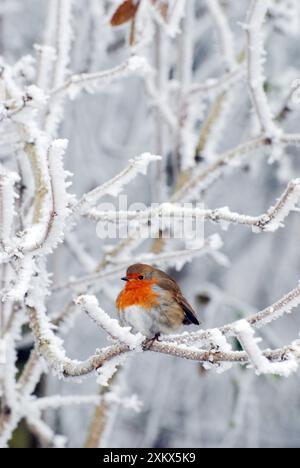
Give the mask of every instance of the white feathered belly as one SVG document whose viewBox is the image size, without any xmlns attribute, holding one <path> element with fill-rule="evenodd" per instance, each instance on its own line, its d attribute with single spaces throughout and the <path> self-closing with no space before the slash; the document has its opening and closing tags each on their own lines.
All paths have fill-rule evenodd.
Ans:
<svg viewBox="0 0 300 468">
<path fill-rule="evenodd" d="M 171 331 L 166 325 L 161 323 L 160 318 L 161 311 L 154 309 L 146 310 L 138 306 L 130 306 L 123 310 L 120 314 L 123 322 L 127 325 L 132 327 L 133 331 L 142 333 L 145 337 L 152 337 L 159 333 L 170 333 Z"/>
</svg>

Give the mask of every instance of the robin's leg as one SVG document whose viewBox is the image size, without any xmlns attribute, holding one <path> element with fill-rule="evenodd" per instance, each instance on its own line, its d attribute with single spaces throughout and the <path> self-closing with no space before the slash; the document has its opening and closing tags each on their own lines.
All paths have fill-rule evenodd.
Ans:
<svg viewBox="0 0 300 468">
<path fill-rule="evenodd" d="M 156 333 L 154 337 L 147 340 L 143 343 L 143 350 L 146 351 L 150 349 L 155 341 L 160 341 L 159 339 L 161 334 L 160 333 Z"/>
</svg>

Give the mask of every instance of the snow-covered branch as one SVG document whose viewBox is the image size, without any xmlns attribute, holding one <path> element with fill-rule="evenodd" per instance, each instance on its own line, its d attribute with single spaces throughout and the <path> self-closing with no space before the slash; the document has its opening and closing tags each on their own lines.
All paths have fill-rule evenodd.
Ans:
<svg viewBox="0 0 300 468">
<path fill-rule="evenodd" d="M 61 341 L 55 334 L 52 328 L 45 312 L 41 307 L 39 311 L 36 307 L 28 307 L 30 323 L 35 337 L 38 352 L 45 360 L 50 369 L 59 377 L 78 377 L 87 374 L 100 367 L 108 360 L 112 359 L 122 353 L 130 349 L 125 345 L 117 344 L 102 350 L 84 361 L 73 360 L 67 357 Z"/>
<path fill-rule="evenodd" d="M 53 9 L 57 8 L 55 31 L 55 40 L 54 45 L 56 52 L 51 88 L 56 89 L 63 85 L 64 82 L 68 73 L 68 68 L 70 61 L 70 53 L 73 36 L 73 32 L 71 24 L 72 16 L 73 0 L 57 0 L 57 6 L 53 3 Z M 45 114 L 43 126 L 48 135 L 55 137 L 63 117 L 63 96 L 56 96 L 55 100 Z"/>
<path fill-rule="evenodd" d="M 56 140 L 47 148 L 45 147 L 37 149 L 35 144 L 28 146 L 27 151 L 31 158 L 36 185 L 36 193 L 35 208 L 32 225 L 24 230 L 15 238 L 8 243 L 3 260 L 7 262 L 11 258 L 15 255 L 19 256 L 39 254 L 38 255 L 51 253 L 58 243 L 62 241 L 66 218 L 69 212 L 68 207 L 69 201 L 66 178 L 68 174 L 64 171 L 62 158 L 65 153 L 67 145 L 67 140 Z M 6 205 L 5 215 L 10 219 L 13 214 L 13 209 L 8 209 L 9 205 Z M 2 226 L 6 226 L 6 221 Z"/>
<path fill-rule="evenodd" d="M 171 217 L 178 220 L 191 219 L 202 219 L 221 224 L 224 228 L 231 224 L 238 224 L 247 226 L 252 228 L 254 232 L 273 232 L 282 226 L 287 216 L 296 209 L 300 198 L 300 180 L 296 179 L 290 183 L 285 191 L 277 202 L 275 206 L 270 208 L 266 213 L 256 217 L 231 212 L 227 207 L 216 209 L 193 208 L 182 205 L 167 203 L 142 211 L 100 211 L 96 209 L 89 211 L 87 215 L 92 221 L 107 223 L 128 223 L 132 222 L 136 223 L 147 224 L 158 219 L 168 219 Z"/>
<path fill-rule="evenodd" d="M 300 286 L 297 287 L 284 296 L 277 302 L 257 313 L 252 314 L 247 318 L 247 322 L 253 327 L 260 328 L 283 317 L 284 315 L 289 314 L 300 305 Z M 175 342 L 180 344 L 191 343 L 196 343 L 204 339 L 205 341 L 208 337 L 207 332 L 202 330 L 198 332 L 174 336 L 171 338 L 166 338 L 167 341 Z M 236 336 L 235 323 L 222 326 L 219 330 L 227 337 L 231 337 Z"/>
<path fill-rule="evenodd" d="M 138 345 L 139 352 L 152 351 L 191 360 L 195 360 L 210 365 L 218 365 L 228 363 L 254 364 L 259 372 L 277 374 L 286 376 L 297 370 L 300 357 L 300 344 L 297 340 L 289 346 L 274 350 L 267 350 L 262 353 L 254 340 L 251 325 L 256 326 L 268 323 L 289 312 L 300 304 L 300 288 L 298 287 L 274 305 L 243 321 L 236 322 L 218 329 L 204 330 L 194 333 L 186 333 L 181 336 L 163 337 L 162 341 L 154 342 L 145 348 L 140 347 L 143 342 L 143 336 L 132 334 L 128 328 L 121 327 L 119 323 L 104 312 L 99 306 L 97 299 L 93 296 L 81 296 L 77 299 L 77 303 L 101 329 L 119 341 L 110 347 L 99 350 L 87 360 L 81 362 L 67 358 L 61 341 L 55 335 L 47 318 L 43 308 L 29 307 L 30 320 L 39 351 L 50 368 L 61 377 L 76 377 L 88 374 L 121 355 L 136 350 Z M 243 351 L 231 351 L 224 338 L 234 336 L 239 339 L 243 347 Z M 221 367 L 223 371 L 230 368 Z M 209 349 L 205 348 L 209 343 Z"/>
<path fill-rule="evenodd" d="M 106 86 L 116 81 L 131 75 L 135 75 L 139 73 L 146 76 L 149 71 L 149 67 L 146 61 L 143 57 L 133 56 L 120 65 L 109 70 L 106 70 L 102 72 L 86 73 L 71 76 L 67 81 L 58 87 L 53 89 L 50 93 L 51 99 L 54 99 L 61 95 L 67 94 L 73 100 L 82 90 L 92 93 L 100 87 Z"/>
<path fill-rule="evenodd" d="M 262 131 L 271 139 L 280 137 L 280 130 L 274 122 L 274 118 L 271 112 L 266 94 L 264 88 L 265 80 L 263 68 L 263 64 L 265 60 L 264 56 L 265 56 L 263 45 L 263 32 L 262 30 L 271 2 L 270 0 L 252 0 L 252 2 L 249 13 L 248 25 L 246 27 L 248 42 L 248 80 L 251 92 L 253 102 L 257 116 L 259 120 Z"/>
<path fill-rule="evenodd" d="M 273 143 L 268 139 L 264 137 L 256 137 L 239 145 L 232 150 L 227 151 L 219 157 L 205 169 L 200 168 L 194 171 L 189 180 L 180 187 L 178 189 L 171 198 L 171 202 L 180 202 L 192 199 L 200 192 L 205 190 L 209 187 L 228 171 L 238 168 L 244 162 L 246 157 L 253 153 L 253 151 L 266 147 L 267 148 Z M 284 146 L 300 146 L 300 134 L 283 134 L 275 145 L 280 144 Z"/>
<path fill-rule="evenodd" d="M 202 83 L 197 84 L 193 84 L 190 89 L 189 95 L 189 99 L 193 99 L 196 94 L 209 94 L 209 95 L 214 93 L 227 91 L 233 86 L 240 81 L 245 78 L 246 74 L 244 66 L 239 65 L 236 70 L 235 68 L 232 72 L 229 72 L 220 77 L 216 78 L 210 78 Z"/>
<path fill-rule="evenodd" d="M 67 140 L 55 140 L 49 147 L 47 156 L 48 164 L 49 176 L 46 187 L 39 187 L 39 189 L 45 192 L 45 198 L 42 206 L 39 206 L 39 211 L 40 223 L 35 225 L 24 232 L 22 241 L 18 248 L 21 252 L 37 253 L 42 248 L 44 253 L 50 253 L 62 239 L 66 219 L 69 213 L 68 208 L 69 199 L 67 193 L 68 184 L 66 182 L 67 173 L 64 170 L 62 159 L 65 153 L 68 144 Z"/>
<path fill-rule="evenodd" d="M 170 106 L 165 96 L 161 96 L 157 87 L 155 83 L 155 78 L 151 72 L 145 76 L 145 85 L 146 91 L 151 100 L 150 104 L 156 108 L 159 112 L 171 131 L 175 131 L 177 127 L 177 118 Z"/>
<path fill-rule="evenodd" d="M 110 180 L 86 194 L 79 200 L 75 207 L 75 210 L 82 214 L 87 212 L 90 206 L 95 205 L 100 199 L 106 195 L 117 196 L 121 193 L 124 187 L 128 184 L 139 174 L 146 174 L 148 167 L 151 162 L 159 161 L 161 157 L 149 153 L 145 153 L 129 161 L 129 165 L 121 172 Z"/>
<path fill-rule="evenodd" d="M 238 338 L 250 361 L 255 368 L 258 375 L 263 374 L 271 374 L 280 375 L 288 378 L 290 375 L 298 370 L 298 366 L 297 355 L 300 349 L 297 349 L 299 344 L 294 344 L 295 352 L 286 352 L 284 361 L 272 363 L 262 353 L 258 345 L 258 339 L 254 338 L 255 333 L 247 321 L 243 320 L 236 324 L 235 329 Z"/>
<path fill-rule="evenodd" d="M 99 306 L 98 302 L 96 298 L 92 296 L 81 296 L 76 300 L 76 304 L 80 306 L 83 311 L 99 326 L 104 330 L 113 338 L 128 346 L 132 350 L 140 346 L 145 339 L 141 334 L 135 335 L 131 333 L 130 328 L 121 327 L 118 320 L 111 319 Z"/>
<path fill-rule="evenodd" d="M 100 403 L 101 397 L 98 395 L 70 395 L 66 396 L 54 395 L 53 396 L 40 398 L 36 400 L 31 403 L 32 406 L 39 411 L 43 411 L 50 408 L 53 409 L 57 409 L 64 406 L 81 405 L 90 405 L 88 404 L 96 405 Z"/>
<path fill-rule="evenodd" d="M 0 242 L 1 250 L 6 248 L 9 244 L 12 232 L 12 227 L 13 219 L 15 212 L 15 197 L 16 199 L 15 184 L 19 179 L 18 175 L 14 173 L 10 173 L 0 172 Z"/>
<path fill-rule="evenodd" d="M 227 18 L 220 5 L 219 0 L 207 0 L 206 3 L 216 25 L 218 31 L 220 48 L 221 48 L 222 56 L 228 72 L 233 72 L 237 65 L 234 39 L 228 23 Z"/>
<path fill-rule="evenodd" d="M 228 259 L 219 252 L 223 245 L 222 239 L 217 235 L 212 235 L 204 241 L 199 242 L 199 245 L 192 246 L 183 250 L 173 250 L 169 252 L 154 253 L 150 253 L 131 255 L 129 259 L 123 256 L 119 260 L 114 259 L 112 255 L 109 259 L 110 266 L 104 268 L 99 272 L 94 273 L 77 278 L 55 288 L 54 292 L 64 291 L 70 289 L 86 288 L 90 286 L 94 286 L 106 279 L 120 275 L 129 262 L 136 263 L 145 263 L 157 265 L 162 268 L 171 267 L 180 270 L 186 264 L 192 261 L 193 259 L 202 257 L 207 255 L 211 256 L 222 265 L 228 265 Z"/>
</svg>

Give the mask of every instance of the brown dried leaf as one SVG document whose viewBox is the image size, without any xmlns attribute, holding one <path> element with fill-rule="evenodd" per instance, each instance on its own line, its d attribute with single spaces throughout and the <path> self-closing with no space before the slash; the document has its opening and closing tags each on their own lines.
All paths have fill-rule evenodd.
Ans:
<svg viewBox="0 0 300 468">
<path fill-rule="evenodd" d="M 124 24 L 128 22 L 134 18 L 136 14 L 139 7 L 140 2 L 139 1 L 129 0 L 125 0 L 117 9 L 113 16 L 111 20 L 111 25 L 115 27 L 115 26 L 119 26 Z"/>
</svg>

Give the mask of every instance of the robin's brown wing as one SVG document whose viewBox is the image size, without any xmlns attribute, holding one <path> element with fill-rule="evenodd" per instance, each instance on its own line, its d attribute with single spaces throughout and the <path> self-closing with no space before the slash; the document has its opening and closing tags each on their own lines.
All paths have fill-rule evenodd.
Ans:
<svg viewBox="0 0 300 468">
<path fill-rule="evenodd" d="M 164 274 L 159 277 L 158 284 L 161 288 L 171 292 L 174 299 L 180 306 L 184 313 L 184 317 L 183 324 L 188 325 L 194 324 L 197 325 L 201 325 L 197 318 L 196 313 L 188 302 L 183 295 L 179 287 L 175 281 L 164 272 L 159 272 Z"/>
<path fill-rule="evenodd" d="M 191 306 L 184 297 L 181 292 L 180 290 L 178 295 L 177 293 L 176 300 L 182 308 L 185 314 L 185 318 L 182 324 L 189 325 L 191 324 L 200 325 L 200 323 L 197 317 L 195 312 Z"/>
</svg>

